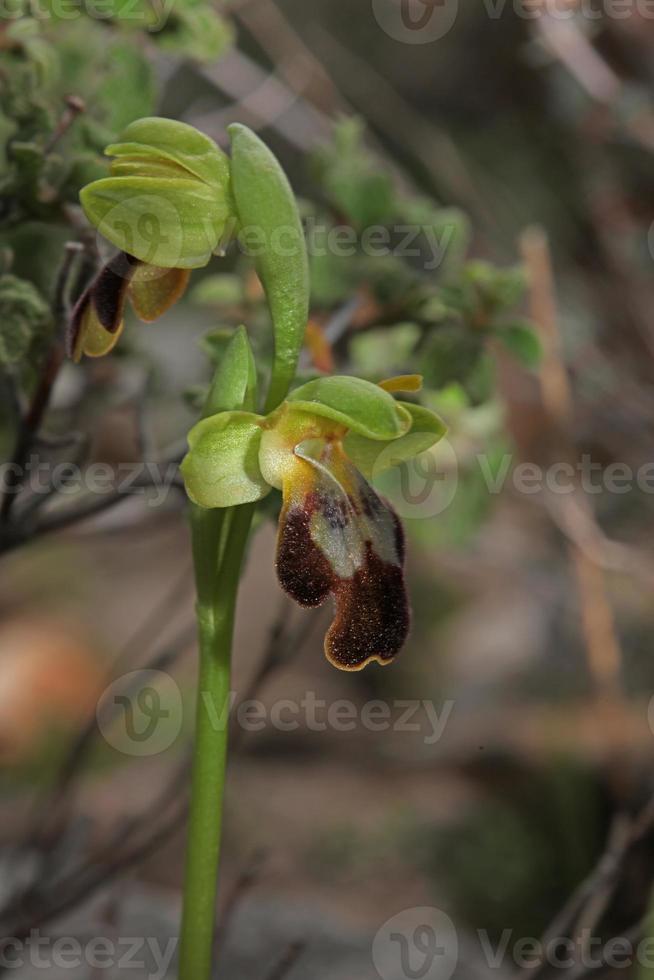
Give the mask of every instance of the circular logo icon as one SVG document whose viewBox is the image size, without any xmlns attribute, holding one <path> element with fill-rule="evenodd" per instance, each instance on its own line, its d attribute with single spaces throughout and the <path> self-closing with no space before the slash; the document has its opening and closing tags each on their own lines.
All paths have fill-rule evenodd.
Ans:
<svg viewBox="0 0 654 980">
<path fill-rule="evenodd" d="M 162 274 L 176 265 L 184 251 L 184 226 L 180 215 L 174 204 L 165 195 L 141 194 L 136 193 L 118 202 L 105 213 L 97 226 L 98 248 L 102 249 L 101 242 L 104 237 L 122 251 L 140 257 L 145 263 L 155 266 L 163 265 Z"/>
<path fill-rule="evenodd" d="M 458 14 L 458 0 L 372 0 L 373 13 L 380 27 L 392 38 L 405 44 L 424 44 L 436 41 L 444 37 L 454 25 Z"/>
<path fill-rule="evenodd" d="M 402 911 L 385 922 L 374 938 L 372 949 L 372 958 L 375 969 L 381 980 L 450 980 L 458 961 L 458 936 L 454 924 L 447 914 L 433 907 L 417 907 Z"/>
<path fill-rule="evenodd" d="M 158 754 L 169 748 L 180 734 L 183 718 L 183 707 L 181 693 L 177 684 L 169 674 L 158 670 L 144 669 L 125 674 L 105 689 L 98 703 L 96 714 L 98 727 L 107 743 L 123 754 L 133 756 L 149 756 Z"/>
<path fill-rule="evenodd" d="M 406 519 L 420 519 L 434 517 L 446 510 L 454 498 L 458 483 L 458 462 L 456 454 L 450 443 L 445 437 L 433 448 L 407 461 L 395 463 L 393 443 L 389 444 L 381 451 L 372 468 L 372 479 L 375 486 L 391 503 L 400 517 Z"/>
</svg>

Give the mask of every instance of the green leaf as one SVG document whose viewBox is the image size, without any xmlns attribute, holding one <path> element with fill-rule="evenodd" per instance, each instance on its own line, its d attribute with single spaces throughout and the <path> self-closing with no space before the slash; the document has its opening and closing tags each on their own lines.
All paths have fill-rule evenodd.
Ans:
<svg viewBox="0 0 654 980">
<path fill-rule="evenodd" d="M 315 379 L 296 389 L 289 396 L 287 402 L 290 408 L 328 418 L 370 439 L 377 440 L 389 440 L 398 438 L 409 430 L 412 416 L 390 394 L 374 384 L 359 378 L 334 376 Z"/>
<path fill-rule="evenodd" d="M 344 446 L 347 455 L 368 480 L 389 469 L 411 459 L 435 445 L 447 433 L 447 425 L 435 413 L 421 406 L 402 402 L 400 403 L 412 418 L 411 429 L 404 435 L 394 440 L 382 442 L 369 439 L 355 432 L 351 432 L 345 437 Z"/>
<path fill-rule="evenodd" d="M 9 274 L 0 276 L 0 321 L 2 325 L 0 332 L 0 365 L 6 367 L 20 364 L 28 355 L 33 342 L 39 340 L 51 325 L 51 315 L 49 307 L 41 295 L 31 283 Z"/>
<path fill-rule="evenodd" d="M 241 325 L 233 334 L 226 346 L 215 373 L 203 411 L 203 418 L 222 412 L 244 409 L 251 412 L 256 406 L 256 369 L 253 355 L 245 327 Z"/>
<path fill-rule="evenodd" d="M 426 385 L 433 388 L 439 388 L 454 381 L 464 381 L 474 369 L 483 352 L 483 336 L 481 332 L 474 333 L 463 325 L 449 323 L 445 323 L 431 331 L 420 353 L 420 360 L 417 367 L 424 376 Z"/>
<path fill-rule="evenodd" d="M 356 372 L 379 378 L 392 375 L 398 367 L 411 363 L 412 354 L 421 336 L 421 330 L 416 324 L 407 322 L 354 334 L 350 343 L 350 354 Z"/>
<path fill-rule="evenodd" d="M 495 331 L 496 335 L 508 351 L 512 354 L 527 368 L 534 369 L 540 364 L 542 357 L 542 346 L 534 327 L 527 323 L 514 323 L 510 325 L 499 327 Z"/>
<path fill-rule="evenodd" d="M 149 264 L 167 268 L 197 268 L 206 265 L 222 236 L 229 213 L 228 202 L 206 184 L 192 179 L 117 176 L 102 179 L 89 185 L 80 192 L 80 199 L 86 215 L 99 232 L 119 249 Z"/>
<path fill-rule="evenodd" d="M 156 87 L 153 69 L 141 50 L 137 47 L 136 43 L 121 40 L 112 44 L 107 54 L 110 60 L 111 70 L 105 86 L 100 86 L 96 97 L 102 106 L 107 125 L 112 133 L 120 132 L 131 121 L 152 111 L 156 98 Z"/>
<path fill-rule="evenodd" d="M 229 411 L 203 419 L 190 432 L 188 437 L 190 449 L 181 466 L 181 470 L 189 497 L 197 505 L 204 508 L 219 508 L 235 506 L 260 500 L 269 492 L 270 488 L 263 478 L 259 466 L 259 446 L 261 438 L 260 417 L 250 413 Z"/>
<path fill-rule="evenodd" d="M 361 120 L 354 118 L 341 119 L 335 126 L 332 140 L 328 146 L 319 150 L 315 157 L 315 168 L 322 187 L 337 211 L 346 215 L 355 226 L 362 228 L 391 222 L 396 212 L 395 190 L 392 178 L 380 168 L 379 160 L 373 157 L 366 147 L 364 139 L 365 127 Z"/>
<path fill-rule="evenodd" d="M 228 21 L 221 17 L 212 9 L 200 4 L 177 4 L 173 9 L 171 18 L 164 30 L 155 35 L 155 40 L 162 49 L 178 53 L 201 62 L 215 61 L 222 57 L 234 41 L 234 32 Z"/>
<path fill-rule="evenodd" d="M 243 302 L 244 298 L 243 282 L 239 276 L 231 274 L 207 275 L 199 281 L 190 292 L 189 299 L 197 305 L 236 306 Z"/>
<path fill-rule="evenodd" d="M 245 126 L 234 124 L 228 128 L 232 144 L 232 186 L 241 227 L 246 231 L 254 230 L 261 245 L 255 258 L 256 269 L 265 290 L 274 328 L 274 351 L 271 381 L 266 410 L 270 411 L 283 400 L 294 377 L 307 323 L 309 302 L 309 283 L 306 245 L 295 198 L 287 179 L 276 158 L 258 136 Z"/>
</svg>

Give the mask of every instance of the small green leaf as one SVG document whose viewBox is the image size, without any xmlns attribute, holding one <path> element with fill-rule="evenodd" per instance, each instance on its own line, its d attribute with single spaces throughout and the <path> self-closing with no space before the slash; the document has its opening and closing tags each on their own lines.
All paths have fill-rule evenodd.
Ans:
<svg viewBox="0 0 654 980">
<path fill-rule="evenodd" d="M 260 500 L 269 492 L 270 488 L 261 475 L 258 458 L 261 435 L 260 418 L 254 414 L 243 412 L 225 412 L 201 420 L 190 432 L 188 437 L 190 450 L 181 465 L 181 470 L 189 497 L 197 505 L 204 508 L 221 508 L 235 506 Z"/>
<path fill-rule="evenodd" d="M 539 338 L 533 326 L 527 323 L 516 323 L 497 328 L 495 333 L 507 350 L 511 353 L 527 368 L 534 369 L 538 367 L 542 358 L 542 346 Z"/>
<path fill-rule="evenodd" d="M 369 439 L 355 432 L 350 432 L 345 438 L 344 447 L 347 454 L 366 478 L 370 479 L 391 468 L 411 459 L 435 445 L 447 433 L 447 426 L 435 413 L 421 406 L 405 402 L 400 403 L 411 416 L 412 422 L 411 429 L 398 439 L 382 442 Z"/>
<path fill-rule="evenodd" d="M 28 354 L 33 342 L 41 337 L 51 325 L 51 315 L 48 305 L 33 285 L 29 282 L 9 274 L 0 276 L 0 320 L 2 324 L 0 331 L 0 366 L 10 366 L 20 364 Z"/>
<path fill-rule="evenodd" d="M 331 419 L 353 431 L 374 440 L 389 440 L 398 438 L 409 430 L 411 423 L 411 416 L 391 395 L 376 385 L 359 378 L 334 376 L 315 379 L 294 390 L 288 398 L 288 405 L 292 409 Z"/>
<path fill-rule="evenodd" d="M 287 179 L 276 158 L 258 136 L 245 126 L 234 124 L 228 128 L 232 144 L 232 187 L 241 228 L 246 232 L 255 231 L 260 244 L 255 257 L 256 268 L 266 293 L 273 323 L 275 343 L 271 383 L 267 401 L 267 411 L 272 410 L 283 400 L 294 377 L 308 317 L 309 289 L 307 250 L 296 201 Z"/>
<path fill-rule="evenodd" d="M 256 406 L 256 369 L 253 355 L 245 327 L 241 325 L 233 334 L 225 348 L 212 381 L 203 413 L 204 418 L 221 412 L 240 410 L 253 411 Z"/>
<path fill-rule="evenodd" d="M 194 286 L 189 296 L 192 303 L 205 306 L 236 306 L 243 302 L 244 298 L 243 282 L 239 276 L 231 274 L 207 275 Z"/>
<path fill-rule="evenodd" d="M 163 50 L 178 52 L 185 58 L 192 58 L 201 62 L 218 61 L 233 42 L 234 34 L 230 23 L 202 2 L 198 4 L 176 5 L 173 9 L 171 19 L 163 31 L 155 35 L 155 39 Z"/>
<path fill-rule="evenodd" d="M 223 233 L 229 212 L 226 199 L 218 197 L 211 187 L 199 181 L 189 179 L 121 176 L 101 179 L 81 190 L 80 197 L 86 215 L 99 232 L 120 250 L 149 264 L 167 268 L 198 268 L 207 264 Z"/>
</svg>

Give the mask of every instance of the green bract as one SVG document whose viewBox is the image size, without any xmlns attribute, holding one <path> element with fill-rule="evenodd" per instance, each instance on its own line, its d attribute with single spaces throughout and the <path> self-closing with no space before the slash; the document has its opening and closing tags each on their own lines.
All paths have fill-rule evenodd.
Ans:
<svg viewBox="0 0 654 980">
<path fill-rule="evenodd" d="M 244 246 L 252 251 L 258 273 L 265 290 L 274 328 L 274 358 L 271 383 L 266 406 L 267 410 L 275 408 L 284 398 L 294 377 L 308 317 L 309 291 L 308 261 L 304 236 L 294 195 L 286 177 L 275 157 L 264 143 L 247 127 L 235 124 L 228 128 L 232 144 L 232 185 Z"/>
<path fill-rule="evenodd" d="M 186 124 L 166 119 L 151 118 L 137 121 L 126 128 L 122 141 L 107 148 L 106 153 L 115 158 L 109 177 L 93 182 L 81 191 L 80 199 L 86 215 L 99 232 L 120 250 L 146 263 L 166 268 L 195 268 L 204 266 L 224 236 L 229 220 L 236 221 L 230 191 L 229 161 L 212 140 Z"/>
<path fill-rule="evenodd" d="M 256 368 L 252 351 L 245 327 L 240 325 L 229 340 L 214 376 L 203 411 L 203 419 L 220 412 L 237 409 L 252 411 L 256 408 Z"/>
</svg>

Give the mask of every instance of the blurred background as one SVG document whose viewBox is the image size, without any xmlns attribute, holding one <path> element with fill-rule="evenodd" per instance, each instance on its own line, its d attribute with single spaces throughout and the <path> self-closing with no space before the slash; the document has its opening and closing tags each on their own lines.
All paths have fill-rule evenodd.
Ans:
<svg viewBox="0 0 654 980">
<path fill-rule="evenodd" d="M 62 366 L 38 431 L 19 445 L 62 323 L 57 284 L 72 253 L 72 298 L 97 265 L 99 244 L 77 205 L 80 186 L 107 172 L 101 151 L 133 119 L 154 113 L 194 123 L 228 150 L 225 128 L 234 119 L 255 127 L 278 155 L 301 202 L 311 254 L 312 306 L 301 377 L 334 371 L 371 379 L 419 371 L 426 380 L 419 399 L 446 418 L 448 438 L 431 453 L 379 483 L 405 521 L 413 621 L 412 637 L 395 665 L 348 675 L 330 668 L 321 650 L 330 610 L 301 611 L 282 597 L 273 567 L 277 500 L 264 502 L 239 599 L 233 682 L 235 697 L 220 902 L 220 978 L 350 980 L 562 974 L 600 976 L 612 967 L 580 959 L 590 937 L 647 938 L 654 859 L 652 753 L 653 508 L 654 12 L 650 4 L 583 0 L 465 3 L 448 0 L 238 0 L 212 5 L 202 0 L 88 0 L 70 7 L 16 0 L 0 18 L 0 446 L 3 460 L 30 462 L 29 478 L 3 513 L 0 529 L 0 969 L 23 976 L 40 975 L 25 947 L 20 972 L 12 964 L 6 939 L 48 938 L 153 938 L 164 950 L 178 927 L 196 652 L 189 534 L 175 465 L 230 330 L 245 322 L 262 365 L 270 352 L 269 323 L 252 264 L 234 245 L 193 278 L 185 299 L 152 327 L 131 321 L 111 357 Z M 542 937 L 575 942 L 571 963 L 528 963 L 514 944 Z M 117 955 L 98 966 L 82 956 L 81 966 L 48 960 L 54 976 L 121 976 Z M 174 960 L 158 965 L 147 946 L 134 976 L 174 976 Z M 645 977 L 653 967 L 635 958 L 620 974 Z M 445 955 L 434 957 L 427 935 L 442 935 Z"/>
</svg>

